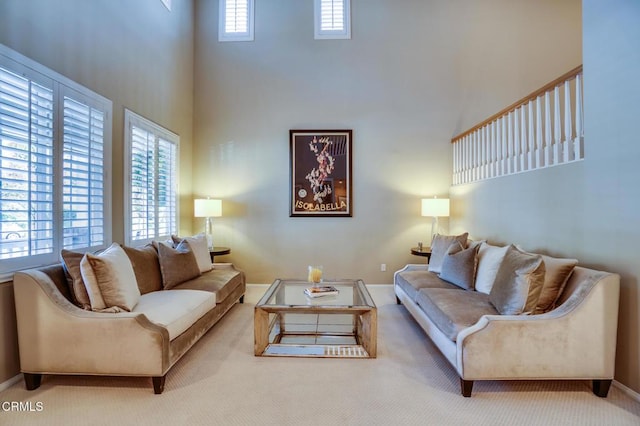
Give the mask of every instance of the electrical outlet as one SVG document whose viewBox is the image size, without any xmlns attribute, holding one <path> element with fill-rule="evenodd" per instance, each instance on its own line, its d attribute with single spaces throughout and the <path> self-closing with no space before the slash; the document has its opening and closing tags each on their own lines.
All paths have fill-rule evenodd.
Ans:
<svg viewBox="0 0 640 426">
<path fill-rule="evenodd" d="M 386 263 L 385 265 L 384 263 L 380 265 L 380 270 L 381 272 L 385 272 L 386 270 Z"/>
</svg>

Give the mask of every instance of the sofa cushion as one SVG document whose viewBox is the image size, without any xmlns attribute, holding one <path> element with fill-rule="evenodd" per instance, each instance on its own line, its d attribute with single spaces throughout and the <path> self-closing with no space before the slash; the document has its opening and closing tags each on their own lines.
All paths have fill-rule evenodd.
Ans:
<svg viewBox="0 0 640 426">
<path fill-rule="evenodd" d="M 485 314 L 497 315 L 499 313 L 489 301 L 489 295 L 473 291 L 466 291 L 437 288 L 424 288 L 419 291 L 416 297 L 416 302 L 431 320 L 447 337 L 453 341 L 457 341 L 457 336 L 460 331 L 474 324 Z"/>
<path fill-rule="evenodd" d="M 180 290 L 184 289 L 208 291 L 216 294 L 217 303 L 221 303 L 225 301 L 228 295 L 232 293 L 236 288 L 244 283 L 244 278 L 242 272 L 232 268 L 227 269 L 223 268 L 216 268 L 195 278 L 182 283 L 174 287 L 174 290 Z"/>
<path fill-rule="evenodd" d="M 458 242 L 464 247 L 466 247 L 468 233 L 464 233 L 456 236 L 436 234 L 431 244 L 431 254 L 428 266 L 428 270 L 432 272 L 441 273 L 442 263 L 445 255 L 448 249 L 453 243 Z"/>
<path fill-rule="evenodd" d="M 502 315 L 516 315 L 534 312 L 544 283 L 545 271 L 545 266 L 541 256 L 522 252 L 514 246 L 510 245 L 501 264 L 494 284 L 489 295 L 489 300 Z"/>
<path fill-rule="evenodd" d="M 194 254 L 201 273 L 207 272 L 213 268 L 206 235 L 202 233 L 191 237 L 180 237 L 173 235 L 171 236 L 174 246 L 178 246 L 183 240 L 187 240 Z"/>
<path fill-rule="evenodd" d="M 459 242 L 452 244 L 444 258 L 440 278 L 467 290 L 473 290 L 477 263 L 477 254 L 479 245 L 475 245 L 465 250 Z"/>
<path fill-rule="evenodd" d="M 424 271 L 408 271 L 400 272 L 397 276 L 396 284 L 408 295 L 411 300 L 415 300 L 418 290 L 425 288 L 443 288 L 459 290 L 461 289 L 457 286 L 445 281 L 440 278 L 434 272 Z"/>
<path fill-rule="evenodd" d="M 555 304 L 561 293 L 564 289 L 569 278 L 575 267 L 578 263 L 578 259 L 568 259 L 556 258 L 545 255 L 541 255 L 545 266 L 545 274 L 544 283 L 537 304 L 535 311 L 536 314 L 547 312 L 555 308 Z"/>
<path fill-rule="evenodd" d="M 199 276 L 200 272 L 197 262 L 188 242 L 184 240 L 175 248 L 170 247 L 164 243 L 158 243 L 154 244 L 158 251 L 159 260 L 164 290 L 168 290 L 181 283 Z"/>
<path fill-rule="evenodd" d="M 162 290 L 162 278 L 157 250 L 150 244 L 138 248 L 123 246 L 124 250 L 132 264 L 140 294 L 145 294 L 154 291 Z"/>
<path fill-rule="evenodd" d="M 509 246 L 500 247 L 491 245 L 485 242 L 483 242 L 480 246 L 478 254 L 478 264 L 476 272 L 475 286 L 475 290 L 484 293 L 489 294 L 493 286 L 499 269 L 503 259 Z"/>
<path fill-rule="evenodd" d="M 97 255 L 86 253 L 81 262 L 81 269 L 86 287 L 90 297 L 97 287 L 101 297 L 97 297 L 99 306 L 95 306 L 92 299 L 92 309 L 97 310 L 116 306 L 130 312 L 138 302 L 140 295 L 132 265 L 124 250 L 117 243 L 113 243 L 109 248 Z M 84 267 L 88 262 L 89 268 Z M 86 273 L 90 269 L 93 273 Z"/>
<path fill-rule="evenodd" d="M 143 313 L 152 322 L 163 326 L 167 328 L 170 340 L 172 340 L 177 337 L 185 331 L 200 318 L 216 306 L 216 297 L 214 293 L 202 291 L 190 290 L 163 290 L 149 293 L 142 295 L 133 312 Z"/>
<path fill-rule="evenodd" d="M 91 310 L 91 302 L 81 274 L 80 263 L 85 253 L 82 253 L 61 249 L 61 259 L 64 269 L 70 280 L 70 284 L 71 293 L 75 303 L 80 307 L 87 310 Z"/>
</svg>

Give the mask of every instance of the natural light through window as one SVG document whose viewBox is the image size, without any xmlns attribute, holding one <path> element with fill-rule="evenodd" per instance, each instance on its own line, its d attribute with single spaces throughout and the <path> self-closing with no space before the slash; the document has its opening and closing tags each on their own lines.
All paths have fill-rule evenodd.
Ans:
<svg viewBox="0 0 640 426">
<path fill-rule="evenodd" d="M 160 238 L 167 238 L 176 233 L 178 225 L 177 174 L 179 137 L 165 129 L 128 110 L 125 110 L 125 123 L 126 133 L 128 186 L 126 232 L 126 242 L 139 244 Z"/>
<path fill-rule="evenodd" d="M 314 34 L 316 39 L 351 39 L 350 18 L 350 0 L 314 0 Z"/>
<path fill-rule="evenodd" d="M 70 80 L 0 45 L 0 261 L 0 276 L 19 269 L 56 262 L 60 248 L 86 250 L 104 247 L 111 240 L 110 217 L 110 185 L 105 185 L 110 167 L 111 137 L 111 102 Z"/>
<path fill-rule="evenodd" d="M 254 0 L 220 0 L 219 23 L 219 41 L 253 41 L 254 4 Z"/>
</svg>

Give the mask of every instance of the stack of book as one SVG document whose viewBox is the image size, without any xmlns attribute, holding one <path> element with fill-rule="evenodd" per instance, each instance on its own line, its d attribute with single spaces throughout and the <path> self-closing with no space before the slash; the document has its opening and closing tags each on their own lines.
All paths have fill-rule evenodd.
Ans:
<svg viewBox="0 0 640 426">
<path fill-rule="evenodd" d="M 337 295 L 339 292 L 339 290 L 333 286 L 316 286 L 312 287 L 309 287 L 304 290 L 305 295 L 313 298 L 332 295 Z"/>
</svg>

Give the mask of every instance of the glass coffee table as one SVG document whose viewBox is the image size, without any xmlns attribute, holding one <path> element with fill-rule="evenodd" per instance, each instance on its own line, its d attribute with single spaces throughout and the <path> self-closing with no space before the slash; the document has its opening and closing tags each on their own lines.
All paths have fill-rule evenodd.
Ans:
<svg viewBox="0 0 640 426">
<path fill-rule="evenodd" d="M 346 280 L 324 281 L 320 285 L 338 288 L 339 294 L 312 298 L 305 295 L 304 290 L 313 284 L 305 281 L 276 279 L 254 308 L 254 352 L 256 356 L 338 357 L 343 358 L 375 358 L 377 351 L 377 309 L 373 300 L 362 280 Z"/>
</svg>

